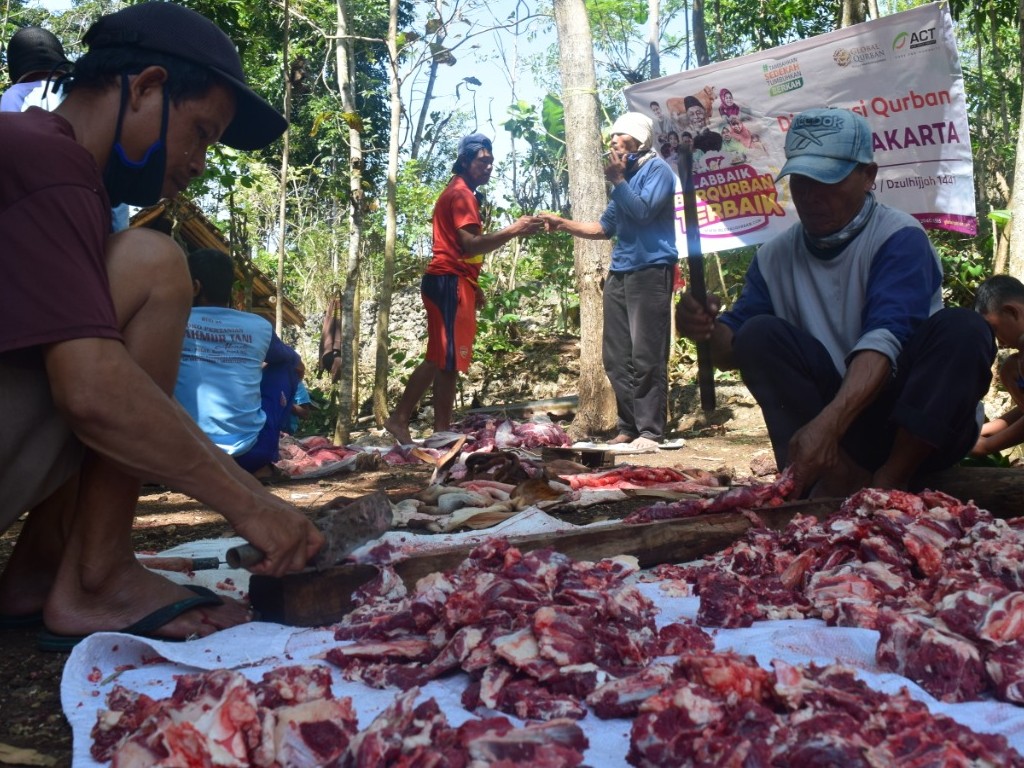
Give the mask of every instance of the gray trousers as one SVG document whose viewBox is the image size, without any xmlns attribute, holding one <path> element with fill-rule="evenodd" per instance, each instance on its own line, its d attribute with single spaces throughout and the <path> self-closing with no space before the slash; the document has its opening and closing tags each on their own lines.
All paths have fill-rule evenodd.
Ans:
<svg viewBox="0 0 1024 768">
<path fill-rule="evenodd" d="M 610 272 L 605 282 L 603 296 L 604 325 L 603 338 L 603 364 L 616 398 L 619 434 L 641 436 L 660 441 L 663 437 L 667 416 L 667 367 L 670 345 L 671 303 L 674 274 L 672 265 L 659 265 L 631 272 Z"/>
</svg>

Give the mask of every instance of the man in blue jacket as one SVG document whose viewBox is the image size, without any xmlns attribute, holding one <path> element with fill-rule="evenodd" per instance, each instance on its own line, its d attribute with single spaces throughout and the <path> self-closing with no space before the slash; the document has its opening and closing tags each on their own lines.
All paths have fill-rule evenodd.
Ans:
<svg viewBox="0 0 1024 768">
<path fill-rule="evenodd" d="M 652 148 L 653 129 L 651 119 L 640 113 L 631 112 L 620 117 L 611 128 L 611 150 L 604 174 L 612 186 L 611 200 L 598 222 L 577 222 L 551 214 L 543 214 L 548 231 L 563 231 L 585 239 L 615 239 L 609 273 L 604 283 L 603 306 L 604 312 L 603 363 L 617 400 L 618 434 L 609 443 L 630 445 L 638 449 L 653 449 L 663 440 L 667 414 L 667 366 L 670 344 L 671 301 L 675 267 L 678 257 L 675 235 L 675 179 L 672 169 Z"/>
<path fill-rule="evenodd" d="M 719 301 L 712 296 L 703 308 L 687 293 L 677 306 L 676 323 L 681 334 L 695 340 L 710 340 L 716 367 L 738 370 L 762 409 L 779 468 L 792 466 L 799 493 L 825 496 L 846 495 L 862 487 L 909 488 L 924 473 L 952 466 L 970 451 L 979 434 L 978 405 L 989 385 L 995 350 L 992 334 L 980 315 L 964 308 L 943 309 L 941 263 L 921 225 L 912 216 L 877 202 L 871 192 L 878 167 L 873 160 L 873 134 L 865 119 L 847 110 L 813 109 L 796 115 L 785 138 L 786 163 L 778 177 L 787 176 L 800 222 L 761 246 L 748 271 L 741 297 L 730 310 L 718 315 Z"/>
</svg>

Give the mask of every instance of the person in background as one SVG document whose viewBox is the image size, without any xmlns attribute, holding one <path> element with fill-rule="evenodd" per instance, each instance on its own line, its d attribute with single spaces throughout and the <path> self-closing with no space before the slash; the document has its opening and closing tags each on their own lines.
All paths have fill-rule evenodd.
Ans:
<svg viewBox="0 0 1024 768">
<path fill-rule="evenodd" d="M 54 34 L 40 27 L 30 26 L 18 30 L 12 37 L 7 46 L 7 61 L 9 78 L 12 84 L 0 97 L 0 111 L 19 112 L 35 105 L 50 111 L 60 104 L 63 96 L 55 82 L 59 76 L 66 73 L 71 67 L 61 43 Z"/>
<path fill-rule="evenodd" d="M 71 70 L 73 65 L 66 57 L 62 44 L 51 32 L 39 27 L 26 27 L 15 33 L 8 46 L 7 58 L 10 77 L 13 84 L 0 98 L 0 111 L 24 111 L 34 106 L 51 111 L 59 105 L 64 97 L 60 82 L 62 76 Z M 129 225 L 129 206 L 123 203 L 112 208 L 112 232 L 124 231 Z"/>
<path fill-rule="evenodd" d="M 270 493 L 209 441 L 172 397 L 192 295 L 187 266 L 180 247 L 168 236 L 144 228 L 110 234 L 110 201 L 144 206 L 177 194 L 204 171 L 208 148 L 219 142 L 246 152 L 275 141 L 287 127 L 286 119 L 248 86 L 235 45 L 216 25 L 198 13 L 167 1 L 132 5 L 98 19 L 83 36 L 88 51 L 77 60 L 62 103 L 53 111 L 0 112 L 0 259 L 5 275 L 0 294 L 0 399 L 9 408 L 0 437 L 0 529 L 5 530 L 28 512 L 0 578 L 0 626 L 43 624 L 37 645 L 44 650 L 65 651 L 94 631 L 116 631 L 177 640 L 203 636 L 252 620 L 247 605 L 179 585 L 144 567 L 136 558 L 131 533 L 142 483 L 156 483 L 188 495 L 225 517 L 236 532 L 267 555 L 251 571 L 276 576 L 302 569 L 323 544 L 323 536 L 299 509 Z"/>
<path fill-rule="evenodd" d="M 290 407 L 287 422 L 287 427 L 286 431 L 290 434 L 295 434 L 298 430 L 300 421 L 308 417 L 312 412 L 315 406 L 312 401 L 306 385 L 300 380 L 297 385 L 294 397 Z"/>
<path fill-rule="evenodd" d="M 188 254 L 188 264 L 193 286 L 193 306 L 188 319 L 175 392 L 176 398 L 211 441 L 234 459 L 242 468 L 258 477 L 271 474 L 271 464 L 279 458 L 279 437 L 297 384 L 305 370 L 298 354 L 278 337 L 269 321 L 263 317 L 231 308 L 234 266 L 229 254 L 215 249 L 201 249 Z"/>
<path fill-rule="evenodd" d="M 436 202 L 433 214 L 433 254 L 421 283 L 421 292 L 427 315 L 427 346 L 425 358 L 412 373 L 398 404 L 383 424 L 385 428 L 401 445 L 412 443 L 409 425 L 419 401 L 429 388 L 433 386 L 435 432 L 448 430 L 451 422 L 459 373 L 469 369 L 476 332 L 476 312 L 486 301 L 478 282 L 484 255 L 519 237 L 536 233 L 544 228 L 543 220 L 534 216 L 523 216 L 498 232 L 484 233 L 477 189 L 489 181 L 494 162 L 491 140 L 483 134 L 473 133 L 461 139 L 451 180 Z"/>
<path fill-rule="evenodd" d="M 865 118 L 847 110 L 813 109 L 796 115 L 785 138 L 786 162 L 778 177 L 787 177 L 799 221 L 761 246 L 747 272 L 741 296 L 731 309 L 719 315 L 720 300 L 712 296 L 703 307 L 688 293 L 677 304 L 676 322 L 680 334 L 695 341 L 710 341 L 715 366 L 723 370 L 737 369 L 762 410 L 779 469 L 792 468 L 796 495 L 845 496 L 865 486 L 906 490 L 928 472 L 948 468 L 966 456 L 978 437 L 977 405 L 989 386 L 995 350 L 991 332 L 979 314 L 963 308 L 943 309 L 941 261 L 917 219 L 876 201 L 872 192 L 878 167 L 873 161 L 873 134 Z"/>
<path fill-rule="evenodd" d="M 1024 285 L 1018 279 L 1005 275 L 998 275 L 989 278 L 978 286 L 975 296 L 975 308 L 990 326 L 1000 346 L 1017 350 L 1005 359 L 999 370 L 999 378 L 1014 405 L 997 418 L 982 424 L 980 436 L 971 451 L 971 455 L 977 457 L 995 454 L 1024 442 L 1024 365 L 1021 358 L 1024 353 Z"/>
<path fill-rule="evenodd" d="M 653 130 L 649 117 L 632 111 L 618 118 L 611 128 L 611 150 L 604 174 L 612 186 L 611 200 L 598 222 L 576 222 L 551 213 L 541 215 L 549 231 L 563 231 L 585 239 L 615 239 L 603 294 L 604 327 L 603 338 L 603 364 L 615 394 L 617 410 L 617 435 L 608 442 L 615 445 L 628 443 L 637 450 L 655 450 L 663 440 L 667 417 L 667 368 L 670 343 L 671 303 L 675 269 L 678 259 L 675 232 L 675 176 L 671 167 L 651 149 Z"/>
</svg>

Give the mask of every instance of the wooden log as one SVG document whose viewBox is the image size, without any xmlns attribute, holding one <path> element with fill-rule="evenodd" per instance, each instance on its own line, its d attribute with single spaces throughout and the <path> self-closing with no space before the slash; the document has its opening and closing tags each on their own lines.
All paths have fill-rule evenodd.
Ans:
<svg viewBox="0 0 1024 768">
<path fill-rule="evenodd" d="M 691 561 L 723 549 L 741 537 L 752 525 L 749 519 L 738 513 L 726 513 L 632 525 L 610 525 L 597 528 L 553 532 L 508 538 L 509 543 L 525 552 L 550 547 L 577 560 L 592 561 L 620 555 L 630 555 L 637 558 L 641 567 Z M 373 566 L 347 564 L 319 571 L 309 570 L 279 578 L 253 575 L 250 580 L 250 600 L 262 619 L 294 626 L 320 626 L 338 621 L 353 607 L 352 592 L 378 574 Z M 473 547 L 463 546 L 444 551 L 412 556 L 395 564 L 394 569 L 411 590 L 424 575 L 454 568 L 462 563 Z M 820 499 L 794 502 L 758 510 L 758 515 L 769 528 L 782 529 L 798 513 L 823 517 L 838 511 L 842 499 Z"/>
<path fill-rule="evenodd" d="M 958 466 L 926 476 L 917 490 L 925 488 L 942 491 L 963 501 L 972 501 L 980 508 L 988 511 L 998 518 L 1009 518 L 1018 517 L 1024 514 L 1024 471 L 1016 468 L 972 467 Z"/>
</svg>

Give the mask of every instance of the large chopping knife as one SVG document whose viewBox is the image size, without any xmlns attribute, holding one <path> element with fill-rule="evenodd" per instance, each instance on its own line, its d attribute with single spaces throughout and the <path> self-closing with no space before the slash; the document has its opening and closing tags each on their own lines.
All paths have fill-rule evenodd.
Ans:
<svg viewBox="0 0 1024 768">
<path fill-rule="evenodd" d="M 351 501 L 340 499 L 326 504 L 312 521 L 325 537 L 325 544 L 309 564 L 320 570 L 336 565 L 345 557 L 364 543 L 378 538 L 391 527 L 393 519 L 392 507 L 387 495 L 380 491 Z M 252 545 L 246 544 L 228 549 L 225 559 L 229 566 L 235 568 L 252 566 L 263 560 L 264 553 Z"/>
<path fill-rule="evenodd" d="M 687 247 L 687 258 L 689 277 L 689 291 L 699 305 L 706 307 L 707 299 L 704 272 L 704 266 L 693 177 L 693 155 L 691 149 L 680 147 L 678 157 L 678 170 L 683 192 L 684 213 Z M 696 342 L 698 369 L 698 385 L 702 410 L 710 413 L 715 407 L 714 375 L 710 341 Z"/>
</svg>

